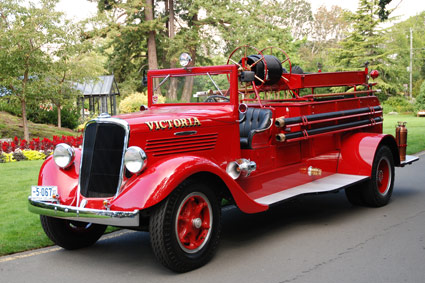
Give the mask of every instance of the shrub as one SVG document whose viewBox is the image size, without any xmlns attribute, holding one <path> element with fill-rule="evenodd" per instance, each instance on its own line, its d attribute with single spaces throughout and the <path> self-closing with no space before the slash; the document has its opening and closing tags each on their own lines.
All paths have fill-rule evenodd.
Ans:
<svg viewBox="0 0 425 283">
<path fill-rule="evenodd" d="M 407 100 L 407 99 L 402 96 L 391 96 L 393 97 L 389 97 L 386 101 L 382 103 L 384 109 L 384 113 L 395 112 L 403 113 L 408 112 L 413 112 L 414 110 L 414 105 Z"/>
<path fill-rule="evenodd" d="M 42 152 L 33 150 L 23 150 L 22 152 L 26 159 L 31 160 L 44 160 L 48 155 Z"/>
<path fill-rule="evenodd" d="M 122 100 L 119 106 L 120 113 L 130 113 L 139 111 L 141 105 L 147 105 L 148 103 L 147 93 L 142 93 L 136 92 L 131 94 Z M 159 99 L 158 103 L 164 103 L 165 101 L 165 97 L 159 95 Z"/>
<path fill-rule="evenodd" d="M 416 97 L 415 108 L 416 111 L 425 110 L 425 80 L 421 85 L 419 93 L 420 94 Z"/>
<path fill-rule="evenodd" d="M 36 123 L 48 124 L 52 124 L 57 125 L 58 120 L 57 117 L 57 107 L 55 106 L 50 109 L 42 108 L 31 105 L 27 112 L 27 118 L 33 122 Z M 68 107 L 64 106 L 61 111 L 61 123 L 62 127 L 73 129 L 77 127 L 79 118 L 78 111 L 72 107 Z"/>
<path fill-rule="evenodd" d="M 52 108 L 45 107 L 41 107 L 39 103 L 28 103 L 26 111 L 27 111 L 27 119 L 35 123 L 50 124 L 57 125 L 57 109 L 54 105 Z M 75 107 L 71 106 L 64 106 L 61 111 L 61 120 L 62 126 L 68 128 L 73 129 L 78 126 L 78 122 L 79 116 L 78 111 Z M 0 99 L 0 111 L 4 111 L 16 116 L 22 116 L 21 106 L 15 97 L 4 97 Z"/>
<path fill-rule="evenodd" d="M 17 151 L 16 149 L 14 153 L 13 151 L 13 158 L 17 161 L 27 160 L 28 158 L 24 155 L 22 151 L 18 149 Z"/>
</svg>

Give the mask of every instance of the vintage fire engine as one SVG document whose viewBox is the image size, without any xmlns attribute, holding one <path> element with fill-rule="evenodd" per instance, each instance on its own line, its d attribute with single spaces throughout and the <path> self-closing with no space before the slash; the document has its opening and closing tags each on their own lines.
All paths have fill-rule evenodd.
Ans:
<svg viewBox="0 0 425 283">
<path fill-rule="evenodd" d="M 41 224 L 49 238 L 64 249 L 76 249 L 94 244 L 109 225 L 150 232 L 153 251 L 162 264 L 174 271 L 185 272 L 202 266 L 211 259 L 219 244 L 221 207 L 225 203 L 235 204 L 244 213 L 257 213 L 267 210 L 270 206 L 300 195 L 337 191 L 343 189 L 352 204 L 379 207 L 389 203 L 394 183 L 394 167 L 409 164 L 417 160 L 415 156 L 399 156 L 400 148 L 405 149 L 405 128 L 399 129 L 398 144 L 393 136 L 382 134 L 382 109 L 369 78 L 375 79 L 380 73 L 366 69 L 360 71 L 303 73 L 301 69 L 292 65 L 286 53 L 278 48 L 255 49 L 249 46 L 242 46 L 233 51 L 225 66 L 191 67 L 189 55 L 181 56 L 184 67 L 176 69 L 150 70 L 147 75 L 148 106 L 142 106 L 140 112 L 112 117 L 104 113 L 88 123 L 85 129 L 82 149 L 74 149 L 65 144 L 58 144 L 53 155 L 44 162 L 39 175 L 38 186 L 33 186 L 29 202 L 30 211 L 40 214 Z M 329 91 L 330 87 L 339 87 L 339 92 Z"/>
</svg>

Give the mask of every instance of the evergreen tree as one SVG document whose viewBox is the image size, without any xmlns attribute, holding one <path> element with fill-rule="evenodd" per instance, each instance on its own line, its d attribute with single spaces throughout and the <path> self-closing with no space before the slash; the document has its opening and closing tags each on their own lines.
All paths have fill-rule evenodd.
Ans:
<svg viewBox="0 0 425 283">
<path fill-rule="evenodd" d="M 381 21 L 378 15 L 380 7 L 377 0 L 360 0 L 358 9 L 356 13 L 352 15 L 351 19 L 353 22 L 353 30 L 345 39 L 340 42 L 340 49 L 334 49 L 333 57 L 335 68 L 339 70 L 351 70 L 360 68 L 364 66 L 366 62 L 369 62 L 369 69 L 377 69 L 380 73 L 380 77 L 378 78 L 379 86 L 383 94 L 381 98 L 385 99 L 387 95 L 395 94 L 402 89 L 400 85 L 392 83 L 392 80 L 395 79 L 395 74 L 391 69 L 393 61 L 390 57 L 391 51 L 386 48 L 385 36 L 385 32 L 379 25 Z"/>
</svg>

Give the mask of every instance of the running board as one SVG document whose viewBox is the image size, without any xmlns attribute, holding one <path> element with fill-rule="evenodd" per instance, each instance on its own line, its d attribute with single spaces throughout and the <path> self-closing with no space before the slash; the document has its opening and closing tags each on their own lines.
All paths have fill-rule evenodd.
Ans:
<svg viewBox="0 0 425 283">
<path fill-rule="evenodd" d="M 400 167 L 404 167 L 405 165 L 409 165 L 413 163 L 414 162 L 419 160 L 419 157 L 417 156 L 410 155 L 406 155 L 406 156 L 405 160 L 400 162 Z"/>
<path fill-rule="evenodd" d="M 284 190 L 270 195 L 255 199 L 255 201 L 261 204 L 268 205 L 282 201 L 300 195 L 304 194 L 317 193 L 329 192 L 344 188 L 367 179 L 371 177 L 365 176 L 345 174 L 334 174 L 329 176 L 319 179 L 313 181 L 299 186 Z"/>
</svg>

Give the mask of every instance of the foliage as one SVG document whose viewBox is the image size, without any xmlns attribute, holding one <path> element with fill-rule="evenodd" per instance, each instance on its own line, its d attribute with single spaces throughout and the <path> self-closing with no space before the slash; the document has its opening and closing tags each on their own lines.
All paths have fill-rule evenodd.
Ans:
<svg viewBox="0 0 425 283">
<path fill-rule="evenodd" d="M 148 103 L 147 93 L 142 93 L 136 92 L 132 94 L 131 94 L 121 101 L 120 105 L 119 106 L 120 113 L 130 113 L 139 111 L 141 105 L 147 105 Z M 159 96 L 159 103 L 163 103 L 165 102 L 165 98 L 163 96 Z"/>
<path fill-rule="evenodd" d="M 400 90 L 405 94 L 408 94 L 409 73 L 405 68 L 410 65 L 410 29 L 412 29 L 413 41 L 412 75 L 413 83 L 413 97 L 418 96 L 421 81 L 425 78 L 425 64 L 423 63 L 425 59 L 425 54 L 420 47 L 425 46 L 425 36 L 424 32 L 425 26 L 425 12 L 423 12 L 402 22 L 395 24 L 387 29 L 385 37 L 386 46 L 390 53 L 390 57 L 394 58 L 392 71 L 394 74 L 393 79 L 393 83 L 401 86 L 406 85 L 406 87 Z"/>
<path fill-rule="evenodd" d="M 47 107 L 43 107 L 43 105 L 38 106 L 38 110 L 36 106 L 32 106 L 28 108 L 28 119 L 35 123 L 52 124 L 58 124 L 57 106 L 53 106 L 49 105 Z M 79 117 L 77 109 L 71 106 L 63 106 L 61 112 L 61 122 L 62 126 L 68 128 L 73 129 L 78 126 L 78 121 Z"/>
<path fill-rule="evenodd" d="M 382 102 L 383 109 L 386 114 L 390 112 L 404 113 L 409 112 L 413 112 L 414 108 L 414 105 L 407 100 L 404 96 L 400 96 L 396 95 L 398 96 L 393 96 L 388 98 L 383 104 Z"/>
<path fill-rule="evenodd" d="M 12 138 L 15 136 L 22 138 L 24 137 L 23 132 L 21 119 L 18 117 L 5 112 L 0 112 L 0 139 Z M 32 123 L 30 120 L 29 125 L 31 132 L 30 139 L 40 137 L 46 137 L 51 139 L 55 136 L 69 135 L 73 136 L 79 134 L 76 132 L 65 128 L 59 129 L 53 125 L 40 124 Z"/>
<path fill-rule="evenodd" d="M 369 64 L 369 69 L 376 69 L 380 72 L 379 83 L 379 87 L 382 91 L 381 96 L 390 95 L 394 95 L 401 91 L 401 84 L 394 83 L 397 77 L 393 69 L 394 63 L 390 56 L 391 52 L 385 48 L 385 32 L 381 29 L 379 25 L 381 21 L 378 16 L 378 12 L 380 7 L 376 1 L 360 0 L 357 12 L 350 17 L 353 22 L 353 30 L 345 39 L 340 42 L 340 48 L 334 50 L 334 63 L 338 70 L 346 70 L 356 68 L 361 68 L 367 61 Z"/>
<path fill-rule="evenodd" d="M 329 54 L 330 49 L 334 49 L 338 47 L 338 42 L 344 39 L 351 28 L 352 24 L 348 19 L 352 17 L 352 13 L 337 6 L 332 6 L 329 10 L 324 6 L 320 6 L 313 16 L 313 19 L 310 24 L 310 31 L 309 36 L 312 40 L 304 40 L 299 49 L 300 56 L 304 62 L 303 67 L 305 71 L 314 72 L 320 69 L 324 71 L 329 71 L 334 64 L 331 60 L 332 57 Z"/>
<path fill-rule="evenodd" d="M 415 110 L 418 111 L 425 110 L 425 80 L 421 85 L 419 94 L 416 98 L 415 106 Z"/>
<path fill-rule="evenodd" d="M 35 99 L 40 92 L 46 79 L 44 70 L 48 69 L 52 59 L 45 50 L 61 43 L 60 38 L 63 33 L 60 27 L 60 20 L 61 14 L 54 10 L 57 0 L 42 0 L 38 6 L 31 2 L 26 5 L 21 4 L 19 0 L 10 0 L 0 5 L 0 51 L 0 83 L 8 88 L 12 94 L 19 98 L 22 109 L 22 114 L 25 139 L 29 137 L 26 115 L 26 104 L 28 100 Z"/>
<path fill-rule="evenodd" d="M 56 11 L 55 7 L 59 0 L 22 1 L 18 0 L 10 0 L 0 4 L 0 85 L 4 86 L 18 101 L 22 118 L 25 138 L 29 138 L 27 122 L 27 104 L 51 103 L 56 106 L 58 127 L 61 128 L 61 107 L 67 102 L 75 99 L 76 92 L 72 83 L 92 78 L 102 71 L 101 60 L 96 60 L 96 56 L 88 55 L 94 44 L 88 41 L 82 42 L 80 24 L 76 25 L 64 19 L 63 14 Z"/>
<path fill-rule="evenodd" d="M 30 102 L 27 105 L 27 119 L 35 123 L 52 124 L 58 124 L 57 106 L 52 106 L 52 103 Z M 78 111 L 73 105 L 66 104 L 61 107 L 62 109 L 61 114 L 62 126 L 66 128 L 73 129 L 77 127 L 79 118 Z M 8 98 L 0 98 L 0 111 L 4 111 L 17 116 L 22 116 L 22 110 L 19 106 L 18 101 L 13 97 Z"/>
</svg>

